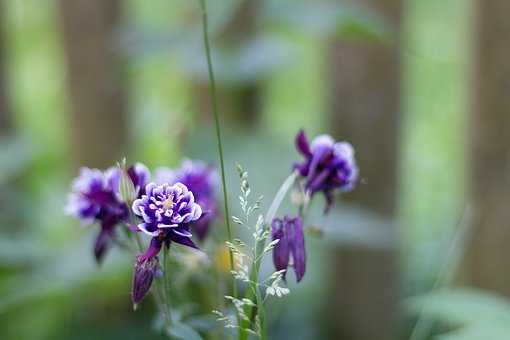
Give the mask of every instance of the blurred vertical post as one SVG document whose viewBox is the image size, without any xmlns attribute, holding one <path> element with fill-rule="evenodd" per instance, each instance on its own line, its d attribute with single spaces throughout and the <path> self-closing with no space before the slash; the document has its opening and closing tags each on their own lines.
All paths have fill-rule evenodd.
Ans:
<svg viewBox="0 0 510 340">
<path fill-rule="evenodd" d="M 217 82 L 222 114 L 228 122 L 244 127 L 251 127 L 257 120 L 260 108 L 260 88 L 256 81 L 249 81 L 238 84 L 226 84 L 221 82 L 221 75 Z M 256 20 L 261 2 L 258 0 L 241 0 L 236 5 L 237 7 L 227 24 L 222 28 L 215 38 L 219 41 L 218 47 L 226 47 L 230 50 L 235 50 L 248 42 L 256 36 L 257 30 Z M 195 85 L 196 92 L 201 100 L 198 101 L 200 113 L 209 116 L 209 87 L 208 82 L 200 82 Z"/>
<path fill-rule="evenodd" d="M 12 115 L 8 94 L 7 84 L 6 63 L 6 32 L 5 28 L 6 10 L 6 5 L 4 0 L 0 0 L 0 136 L 8 134 L 12 126 Z"/>
<path fill-rule="evenodd" d="M 510 0 L 477 0 L 475 10 L 475 28 L 473 90 L 474 103 L 471 120 L 470 138 L 471 142 L 470 157 L 470 197 L 472 205 L 472 237 L 462 274 L 466 276 L 468 282 L 478 287 L 495 291 L 510 296 L 510 276 L 507 271 L 510 266 L 510 249 L 507 244 L 510 239 L 510 64 L 510 46 L 507 41 L 510 31 L 510 21 L 507 16 L 510 11 Z"/>
<path fill-rule="evenodd" d="M 399 157 L 399 134 L 400 112 L 399 94 L 400 79 L 399 70 L 401 0 L 364 0 L 351 3 L 383 17 L 394 31 L 395 35 L 389 44 L 370 41 L 333 41 L 330 55 L 331 93 L 331 122 L 335 139 L 347 140 L 354 145 L 363 181 L 353 192 L 345 195 L 345 199 L 365 209 L 380 219 L 372 228 L 384 228 L 390 239 L 396 240 L 395 219 L 397 200 Z M 340 246 L 335 257 L 333 280 L 335 285 L 332 299 L 331 330 L 337 339 L 362 340 L 372 339 L 391 340 L 396 339 L 397 321 L 399 315 L 398 290 L 399 280 L 396 243 L 391 246 L 374 248 L 351 245 Z"/>
<path fill-rule="evenodd" d="M 104 167 L 112 163 L 121 156 L 126 143 L 127 133 L 126 97 L 121 78 L 121 66 L 120 49 L 117 43 L 117 30 L 120 17 L 122 0 L 59 0 L 61 26 L 68 66 L 67 81 L 70 98 L 71 120 L 71 138 L 73 157 L 77 165 L 84 165 L 96 167 Z"/>
</svg>

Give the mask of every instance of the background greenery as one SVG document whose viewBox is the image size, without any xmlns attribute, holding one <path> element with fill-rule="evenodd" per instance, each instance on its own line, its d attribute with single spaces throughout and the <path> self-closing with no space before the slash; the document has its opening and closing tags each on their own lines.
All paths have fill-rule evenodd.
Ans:
<svg viewBox="0 0 510 340">
<path fill-rule="evenodd" d="M 102 268 L 96 268 L 89 253 L 91 234 L 63 215 L 63 206 L 72 173 L 69 143 L 68 100 L 65 94 L 65 72 L 55 0 L 11 0 L 7 2 L 8 73 L 14 105 L 16 135 L 3 139 L 0 145 L 0 182 L 16 183 L 2 192 L 0 251 L 0 338 L 5 339 L 80 339 L 117 338 L 121 339 L 158 338 L 157 334 L 146 331 L 153 321 L 150 305 L 135 314 L 130 311 L 129 293 L 131 262 L 116 251 Z M 400 204 L 399 212 L 400 238 L 404 267 L 404 296 L 415 296 L 427 291 L 432 285 L 441 264 L 441 251 L 448 242 L 464 208 L 466 157 L 464 153 L 470 60 L 471 7 L 468 0 L 405 1 L 403 64 L 403 123 Z M 159 0 L 145 1 L 128 0 L 124 45 L 130 53 L 127 61 L 125 78 L 129 85 L 131 110 L 130 131 L 134 149 L 130 157 L 152 166 L 176 165 L 182 156 L 216 160 L 214 149 L 204 149 L 202 145 L 214 142 L 211 130 L 203 130 L 190 111 L 195 99 L 192 94 L 189 73 L 175 54 L 171 42 L 178 41 L 178 31 L 183 13 L 187 13 L 193 2 Z M 249 131 L 227 131 L 227 153 L 230 177 L 235 184 L 233 161 L 238 160 L 249 170 L 254 190 L 270 197 L 296 157 L 292 143 L 293 136 L 301 126 L 311 135 L 327 130 L 325 40 L 308 31 L 291 30 L 274 25 L 267 28 L 267 36 L 277 36 L 289 45 L 293 56 L 263 76 L 263 120 Z M 275 305 L 274 333 L 282 338 L 313 338 L 323 277 L 328 254 L 320 240 L 310 240 L 309 280 L 298 286 L 291 284 L 292 292 L 285 306 Z M 471 290 L 446 299 L 436 297 L 425 304 L 410 300 L 410 305 L 429 306 L 430 315 L 445 314 L 444 319 L 456 324 L 468 323 L 462 311 L 492 303 L 501 304 L 502 315 L 510 315 L 510 309 L 504 299 L 476 301 L 473 306 L 457 303 L 481 298 Z M 222 6 L 212 6 L 211 17 L 220 17 Z M 170 43 L 156 39 L 168 33 Z M 182 140 L 183 129 L 193 136 Z M 139 36 L 157 37 L 135 42 Z M 293 308 L 304 304 L 310 308 Z"/>
</svg>

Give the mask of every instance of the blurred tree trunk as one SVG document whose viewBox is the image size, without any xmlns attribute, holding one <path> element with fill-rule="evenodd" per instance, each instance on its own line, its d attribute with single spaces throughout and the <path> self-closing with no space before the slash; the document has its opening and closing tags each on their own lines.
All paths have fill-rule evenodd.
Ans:
<svg viewBox="0 0 510 340">
<path fill-rule="evenodd" d="M 7 86 L 6 53 L 6 34 L 5 25 L 6 14 L 5 10 L 6 5 L 3 0 L 0 0 L 0 137 L 9 133 L 12 127 L 12 113 L 9 99 Z"/>
<path fill-rule="evenodd" d="M 355 148 L 363 182 L 351 193 L 344 195 L 345 199 L 376 214 L 382 220 L 373 228 L 386 228 L 389 235 L 396 235 L 394 219 L 397 201 L 397 176 L 399 165 L 399 131 L 400 115 L 399 98 L 400 68 L 399 57 L 401 0 L 362 0 L 355 3 L 381 15 L 396 29 L 395 41 L 389 44 L 360 41 L 335 41 L 332 45 L 330 56 L 331 91 L 331 124 L 335 138 L 351 142 Z M 330 321 L 331 329 L 336 339 L 363 340 L 373 339 L 384 340 L 396 339 L 397 321 L 399 316 L 398 291 L 399 280 L 396 249 L 394 245 L 377 249 L 358 246 L 340 246 L 335 257 L 334 270 L 332 281 L 335 285 Z"/>
<path fill-rule="evenodd" d="M 469 283 L 484 289 L 492 290 L 510 296 L 510 276 L 508 272 L 510 265 L 510 249 L 508 245 L 510 238 L 510 77 L 510 46 L 507 41 L 510 33 L 510 22 L 507 17 L 510 12 L 510 0 L 477 0 L 474 12 L 476 16 L 475 25 L 477 32 L 475 46 L 474 81 L 474 102 L 471 122 L 470 189 L 473 212 L 472 239 L 463 270 Z"/>
<path fill-rule="evenodd" d="M 120 51 L 116 38 L 116 30 L 120 18 L 121 0 L 59 0 L 60 16 L 68 67 L 67 79 L 69 90 L 71 114 L 71 140 L 74 160 L 79 165 L 85 165 L 95 167 L 106 167 L 121 157 L 126 143 L 127 135 L 126 95 L 124 91 L 121 76 L 121 64 Z"/>
<path fill-rule="evenodd" d="M 227 122 L 245 127 L 250 127 L 257 122 L 260 109 L 260 86 L 255 82 L 234 85 L 224 84 L 217 80 L 217 88 L 221 112 Z M 256 21 L 257 15 L 259 11 L 260 1 L 256 0 L 244 0 L 237 5 L 238 7 L 235 12 L 230 21 L 219 34 L 216 38 L 219 43 L 216 48 L 226 47 L 235 49 L 243 45 L 255 37 L 257 32 Z M 199 114 L 206 120 L 211 120 L 210 112 L 209 85 L 208 81 L 195 84 L 195 92 L 200 100 L 197 101 Z"/>
</svg>

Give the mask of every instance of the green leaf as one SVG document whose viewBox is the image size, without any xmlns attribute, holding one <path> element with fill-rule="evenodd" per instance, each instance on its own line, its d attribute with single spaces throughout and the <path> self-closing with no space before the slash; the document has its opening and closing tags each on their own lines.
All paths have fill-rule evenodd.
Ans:
<svg viewBox="0 0 510 340">
<path fill-rule="evenodd" d="M 202 331 L 210 331 L 218 327 L 218 323 L 215 316 L 212 314 L 208 315 L 202 315 L 189 317 L 186 321 L 186 323 L 195 329 Z"/>
<path fill-rule="evenodd" d="M 470 326 L 464 327 L 458 330 L 454 331 L 435 337 L 436 340 L 498 340 L 507 339 L 510 333 L 510 325 L 506 324 L 502 324 L 489 322 L 490 323 L 485 323 L 475 324 Z"/>
<path fill-rule="evenodd" d="M 458 288 L 454 289 L 445 289 L 422 296 L 410 299 L 408 302 L 408 306 L 417 313 L 421 312 L 424 318 L 442 322 L 452 327 L 453 331 L 434 337 L 438 340 L 497 340 L 506 339 L 510 333 L 510 300 L 505 297 L 490 293 L 480 290 L 468 288 Z"/>
<path fill-rule="evenodd" d="M 457 288 L 455 289 L 445 289 L 422 296 L 410 299 L 407 305 L 415 312 L 422 312 L 425 317 L 446 322 L 455 325 L 462 325 L 476 323 L 495 322 L 510 325 L 510 300 L 502 296 L 485 292 L 481 290 L 466 288 Z"/>
<path fill-rule="evenodd" d="M 298 32 L 326 38 L 337 36 L 341 38 L 356 39 L 379 41 L 387 41 L 391 36 L 391 31 L 388 24 L 384 18 L 357 7 L 334 3 L 325 3 L 319 4 L 315 2 L 294 1 L 292 2 L 269 3 L 265 10 L 265 16 L 267 21 L 267 25 L 272 25 L 287 31 L 298 31 Z"/>
<path fill-rule="evenodd" d="M 268 210 L 265 221 L 269 225 L 274 218 L 278 209 L 286 195 L 294 183 L 297 177 L 297 173 L 292 173 L 284 182 L 279 189 Z"/>
<path fill-rule="evenodd" d="M 171 327 L 171 328 L 168 329 L 168 333 L 172 336 L 178 339 L 189 340 L 202 340 L 202 338 L 199 333 L 192 328 L 192 327 L 184 323 L 180 322 L 174 322 Z"/>
</svg>

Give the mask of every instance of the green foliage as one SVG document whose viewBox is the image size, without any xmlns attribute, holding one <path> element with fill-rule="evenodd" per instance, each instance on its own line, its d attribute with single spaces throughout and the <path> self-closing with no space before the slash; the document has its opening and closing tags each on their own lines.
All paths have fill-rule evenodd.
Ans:
<svg viewBox="0 0 510 340">
<path fill-rule="evenodd" d="M 188 325 L 182 322 L 178 321 L 176 322 L 174 321 L 171 328 L 169 330 L 169 334 L 177 339 L 186 340 L 202 340 L 202 338 L 198 332 Z"/>
<path fill-rule="evenodd" d="M 266 1 L 265 12 L 264 10 L 265 18 L 268 24 L 284 31 L 296 31 L 302 34 L 309 34 L 323 38 L 332 38 L 366 40 L 377 42 L 392 40 L 391 28 L 382 16 L 367 12 L 367 10 L 335 2 L 285 1 Z"/>
<path fill-rule="evenodd" d="M 439 340 L 499 340 L 507 338 L 510 333 L 510 300 L 505 297 L 480 290 L 465 288 L 457 288 L 453 289 L 445 289 L 422 296 L 410 299 L 407 306 L 413 311 L 423 313 L 423 317 L 439 322 L 447 326 L 453 330 L 436 337 Z"/>
</svg>

